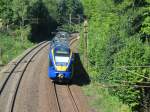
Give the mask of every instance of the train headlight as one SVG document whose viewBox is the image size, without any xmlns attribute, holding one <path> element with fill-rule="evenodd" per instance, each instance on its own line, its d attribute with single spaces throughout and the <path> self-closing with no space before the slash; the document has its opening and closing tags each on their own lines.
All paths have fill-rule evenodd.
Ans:
<svg viewBox="0 0 150 112">
<path fill-rule="evenodd" d="M 60 79 L 63 79 L 64 77 L 64 75 L 62 74 L 58 74 L 58 76 L 56 76 Z"/>
</svg>

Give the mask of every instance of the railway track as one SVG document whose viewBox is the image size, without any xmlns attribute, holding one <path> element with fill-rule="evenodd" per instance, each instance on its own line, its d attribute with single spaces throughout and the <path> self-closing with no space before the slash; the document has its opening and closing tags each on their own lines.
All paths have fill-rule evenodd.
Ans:
<svg viewBox="0 0 150 112">
<path fill-rule="evenodd" d="M 77 35 L 73 36 L 69 39 L 70 43 L 69 46 L 71 47 L 74 42 L 78 40 L 79 40 L 80 37 L 79 34 L 75 34 Z"/>
<path fill-rule="evenodd" d="M 80 112 L 78 106 L 78 105 L 74 97 L 70 88 L 70 85 L 67 85 L 67 90 L 69 94 L 69 96 L 72 102 L 73 108 L 74 106 L 74 111 L 76 112 Z"/>
<path fill-rule="evenodd" d="M 70 88 L 70 85 L 66 84 L 68 85 L 60 85 L 53 82 L 52 82 L 53 84 L 54 96 L 56 100 L 56 103 L 58 112 L 71 112 L 69 111 L 74 112 L 80 112 L 79 107 L 78 109 L 78 105 L 74 97 Z M 64 102 L 69 102 L 65 104 Z"/>
<path fill-rule="evenodd" d="M 45 109 L 44 112 L 88 112 L 86 111 L 80 111 L 81 109 L 79 101 L 74 95 L 76 92 L 72 93 L 72 89 L 71 89 L 70 85 L 61 85 L 53 83 L 47 78 L 47 69 L 48 63 L 46 58 L 47 58 L 48 47 L 49 43 L 45 41 L 39 44 L 30 50 L 24 55 L 14 63 L 14 65 L 9 68 L 6 72 L 4 72 L 3 80 L 0 81 L 0 112 L 22 112 L 20 111 L 27 112 L 43 112 L 43 108 Z M 79 38 L 71 38 L 70 40 L 69 38 L 70 44 L 70 46 L 74 46 L 74 42 Z M 41 105 L 39 106 L 35 104 L 33 104 L 40 99 L 39 104 Z M 41 81 L 40 85 L 37 79 L 41 80 Z M 42 105 L 44 102 L 46 106 Z M 39 90 L 39 93 L 35 92 Z M 44 50 L 45 48 L 46 52 Z M 44 59 L 43 61 L 41 60 Z M 41 63 L 41 68 L 40 66 Z M 32 79 L 35 78 L 34 80 Z M 50 103 L 45 103 L 48 102 Z"/>
<path fill-rule="evenodd" d="M 7 73 L 3 80 L 1 81 L 0 86 L 0 95 L 1 95 L 4 88 L 11 75 L 12 75 L 15 70 L 19 65 L 21 63 L 27 63 L 27 59 L 26 61 L 27 56 L 30 56 L 33 51 L 34 53 L 34 49 L 35 50 L 45 43 L 47 42 L 42 42 L 29 51 L 22 57 L 20 58 L 22 59 L 20 59 L 16 62 L 14 67 L 8 69 L 10 70 L 9 71 L 4 73 Z"/>
<path fill-rule="evenodd" d="M 13 108 L 15 100 L 17 93 L 17 91 L 19 87 L 19 85 L 26 69 L 29 64 L 36 55 L 45 47 L 50 43 L 48 42 L 43 42 L 39 44 L 32 49 L 19 60 L 13 68 L 9 68 L 11 69 L 10 72 L 8 72 L 6 76 L 3 80 L 3 83 L 1 84 L 0 93 L 0 101 L 2 101 L 4 102 L 0 102 L 0 112 L 13 112 Z M 7 95 L 10 97 L 5 97 Z M 12 84 L 13 86 L 13 87 L 11 86 Z"/>
<path fill-rule="evenodd" d="M 76 101 L 74 97 L 70 88 L 70 85 L 68 84 L 64 85 L 60 85 L 54 82 L 51 82 L 52 87 L 53 91 L 53 97 L 55 97 L 55 103 L 57 110 L 56 108 L 56 112 L 80 112 Z M 69 39 L 70 43 L 69 45 L 71 46 L 80 38 L 76 37 L 72 37 Z M 70 105 L 71 107 L 68 106 Z M 65 106 L 66 104 L 66 108 Z M 67 102 L 69 103 L 66 103 Z"/>
</svg>

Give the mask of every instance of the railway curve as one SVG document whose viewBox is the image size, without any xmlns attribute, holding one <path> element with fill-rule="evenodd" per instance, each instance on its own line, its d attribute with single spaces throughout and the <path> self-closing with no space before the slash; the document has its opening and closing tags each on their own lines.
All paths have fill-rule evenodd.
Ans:
<svg viewBox="0 0 150 112">
<path fill-rule="evenodd" d="M 30 50 L 13 64 L 14 65 L 9 66 L 7 70 L 3 72 L 2 76 L 0 78 L 0 112 L 87 112 L 89 111 L 82 93 L 81 92 L 80 87 L 76 85 L 62 85 L 53 83 L 47 76 L 48 58 L 48 54 L 49 42 L 46 42 L 46 41 L 39 44 Z M 71 38 L 70 41 L 70 45 L 75 52 L 78 50 L 74 49 L 77 44 L 78 38 Z"/>
</svg>

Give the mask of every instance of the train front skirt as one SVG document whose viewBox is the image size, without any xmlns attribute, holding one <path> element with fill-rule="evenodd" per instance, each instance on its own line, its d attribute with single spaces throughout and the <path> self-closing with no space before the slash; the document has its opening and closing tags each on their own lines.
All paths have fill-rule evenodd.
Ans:
<svg viewBox="0 0 150 112">
<path fill-rule="evenodd" d="M 72 76 L 72 72 L 70 71 L 56 71 L 53 67 L 49 67 L 48 70 L 48 77 L 55 81 L 62 82 L 67 82 L 71 80 Z"/>
</svg>

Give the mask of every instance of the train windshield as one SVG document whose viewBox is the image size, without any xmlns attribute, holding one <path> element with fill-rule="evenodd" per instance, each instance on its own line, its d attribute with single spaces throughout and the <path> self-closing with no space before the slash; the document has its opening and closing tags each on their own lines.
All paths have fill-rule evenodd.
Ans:
<svg viewBox="0 0 150 112">
<path fill-rule="evenodd" d="M 69 61 L 70 54 L 70 50 L 65 48 L 58 48 L 60 49 L 55 49 L 55 59 L 56 63 L 68 63 Z"/>
</svg>

